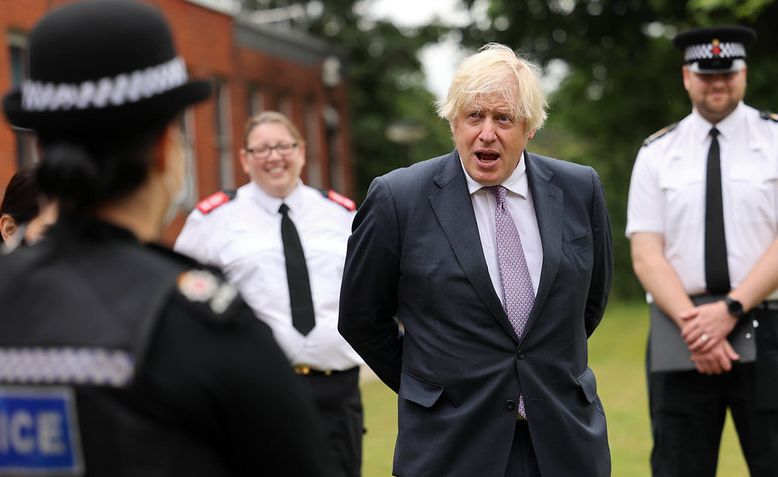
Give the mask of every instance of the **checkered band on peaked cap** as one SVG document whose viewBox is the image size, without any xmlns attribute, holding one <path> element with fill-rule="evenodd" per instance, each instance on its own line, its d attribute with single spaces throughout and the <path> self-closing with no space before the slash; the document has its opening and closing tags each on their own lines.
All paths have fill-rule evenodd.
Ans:
<svg viewBox="0 0 778 477">
<path fill-rule="evenodd" d="M 697 73 L 725 73 L 739 71 L 745 68 L 746 46 L 756 39 L 756 32 L 750 28 L 736 25 L 724 25 L 691 29 L 680 33 L 673 40 L 674 45 L 684 53 L 684 63 L 688 65 L 690 70 Z"/>
<path fill-rule="evenodd" d="M 39 21 L 29 34 L 28 53 L 29 75 L 20 86 L 9 91 L 3 99 L 3 109 L 10 123 L 15 127 L 39 131 L 77 134 L 81 132 L 126 127 L 171 119 L 186 107 L 208 97 L 211 89 L 208 81 L 189 80 L 184 60 L 177 54 L 168 23 L 160 11 L 136 0 L 87 0 L 74 3 L 52 10 Z"/>
</svg>

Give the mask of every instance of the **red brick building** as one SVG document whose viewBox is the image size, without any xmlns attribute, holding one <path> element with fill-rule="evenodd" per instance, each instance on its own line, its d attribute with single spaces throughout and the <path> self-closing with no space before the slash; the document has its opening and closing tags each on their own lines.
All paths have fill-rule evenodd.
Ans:
<svg viewBox="0 0 778 477">
<path fill-rule="evenodd" d="M 248 180 L 237 161 L 237 151 L 243 144 L 243 125 L 250 116 L 264 110 L 278 110 L 290 116 L 307 140 L 307 163 L 302 179 L 311 186 L 335 189 L 347 195 L 353 195 L 353 188 L 345 79 L 337 73 L 344 58 L 335 47 L 308 35 L 274 26 L 259 26 L 217 7 L 225 0 L 143 0 L 161 9 L 170 21 L 179 52 L 184 57 L 191 76 L 212 79 L 214 87 L 214 97 L 189 111 L 184 119 L 189 145 L 190 170 L 188 207 L 192 207 L 198 199 L 221 189 L 239 186 Z M 45 12 L 70 0 L 0 0 L 0 92 L 4 93 L 25 77 L 26 34 Z M 0 192 L 18 166 L 37 161 L 33 138 L 13 131 L 2 116 L 0 123 Z M 180 227 L 184 217 L 179 217 L 165 238 L 170 241 Z"/>
</svg>

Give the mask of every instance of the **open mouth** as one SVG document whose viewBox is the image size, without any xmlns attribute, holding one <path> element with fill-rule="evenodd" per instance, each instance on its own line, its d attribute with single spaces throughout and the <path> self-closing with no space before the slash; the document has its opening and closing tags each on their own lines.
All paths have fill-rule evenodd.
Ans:
<svg viewBox="0 0 778 477">
<path fill-rule="evenodd" d="M 476 152 L 475 154 L 478 160 L 482 162 L 492 162 L 496 160 L 500 157 L 498 153 L 492 152 Z"/>
<path fill-rule="evenodd" d="M 266 173 L 272 176 L 275 176 L 282 175 L 286 169 L 283 164 L 279 163 L 270 167 L 266 167 L 265 170 Z"/>
</svg>

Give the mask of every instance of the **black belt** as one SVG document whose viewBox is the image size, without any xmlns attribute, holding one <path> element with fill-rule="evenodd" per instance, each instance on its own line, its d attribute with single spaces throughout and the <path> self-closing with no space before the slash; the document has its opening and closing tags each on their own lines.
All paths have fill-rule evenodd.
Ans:
<svg viewBox="0 0 778 477">
<path fill-rule="evenodd" d="M 765 300 L 752 308 L 750 311 L 757 310 L 774 311 L 778 311 L 778 300 Z M 707 303 L 707 301 L 701 301 L 699 304 L 696 299 L 705 297 L 710 295 L 700 294 L 702 295 L 693 295 L 689 297 L 694 301 L 695 305 L 698 305 L 703 303 Z M 720 295 L 721 299 L 723 299 L 723 295 Z M 714 300 L 717 296 L 713 296 Z"/>
<path fill-rule="evenodd" d="M 772 311 L 778 311 L 778 300 L 768 300 L 762 302 L 754 307 L 754 309 Z"/>
<path fill-rule="evenodd" d="M 324 370 L 316 369 L 308 365 L 294 365 L 293 370 L 295 374 L 305 376 L 331 376 L 346 373 L 353 372 L 359 369 L 359 366 L 355 367 L 345 370 Z"/>
</svg>

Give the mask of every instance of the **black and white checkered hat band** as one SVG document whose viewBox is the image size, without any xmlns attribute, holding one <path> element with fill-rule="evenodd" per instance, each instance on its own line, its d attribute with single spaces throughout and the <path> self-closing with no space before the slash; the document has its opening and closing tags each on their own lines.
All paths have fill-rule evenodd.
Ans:
<svg viewBox="0 0 778 477">
<path fill-rule="evenodd" d="M 0 382 L 24 384 L 74 384 L 122 387 L 128 383 L 134 374 L 134 365 L 131 356 L 124 351 L 95 348 L 0 348 Z"/>
<path fill-rule="evenodd" d="M 717 45 L 721 49 L 718 55 L 713 54 L 714 45 L 711 43 L 700 44 L 688 46 L 685 50 L 685 62 L 691 62 L 706 59 L 721 58 L 725 59 L 736 58 L 746 58 L 745 46 L 741 43 L 735 42 L 722 42 Z"/>
<path fill-rule="evenodd" d="M 68 110 L 102 109 L 106 107 L 126 105 L 167 92 L 187 83 L 188 77 L 184 60 L 179 56 L 165 63 L 112 77 L 86 81 L 79 84 L 69 83 L 47 83 L 31 80 L 24 81 L 22 85 L 22 109 L 33 112 Z"/>
</svg>

